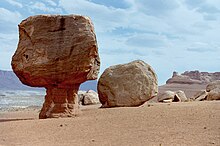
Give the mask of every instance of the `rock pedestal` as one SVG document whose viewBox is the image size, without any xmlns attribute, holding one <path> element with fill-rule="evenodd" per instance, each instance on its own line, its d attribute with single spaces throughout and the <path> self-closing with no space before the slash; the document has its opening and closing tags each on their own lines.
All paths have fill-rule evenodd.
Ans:
<svg viewBox="0 0 220 146">
<path fill-rule="evenodd" d="M 66 88 L 48 87 L 46 91 L 47 93 L 45 97 L 45 101 L 39 115 L 40 120 L 41 119 L 55 117 L 71 117 L 77 115 L 79 111 L 77 91 L 78 91 L 79 85 L 78 87 L 72 88 Z"/>
<path fill-rule="evenodd" d="M 45 98 L 45 102 L 39 116 L 40 118 L 63 117 L 69 117 L 73 116 L 77 113 L 76 109 L 78 109 L 77 92 L 80 84 L 88 80 L 97 79 L 100 63 L 96 38 L 93 25 L 90 19 L 87 17 L 76 15 L 39 15 L 35 16 L 32 16 L 22 21 L 19 25 L 19 42 L 18 47 L 12 59 L 12 66 L 13 70 L 23 84 L 35 87 L 45 87 L 47 91 Z"/>
</svg>

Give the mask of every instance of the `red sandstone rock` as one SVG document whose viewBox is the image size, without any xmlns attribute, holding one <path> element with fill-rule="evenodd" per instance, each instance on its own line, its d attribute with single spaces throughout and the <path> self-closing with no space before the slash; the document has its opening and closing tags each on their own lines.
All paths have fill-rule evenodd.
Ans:
<svg viewBox="0 0 220 146">
<path fill-rule="evenodd" d="M 35 87 L 44 87 L 47 89 L 47 93 L 43 107 L 40 114 L 40 118 L 55 117 L 66 117 L 75 115 L 75 110 L 78 104 L 77 99 L 77 92 L 80 84 L 88 80 L 96 79 L 98 74 L 100 63 L 96 38 L 92 22 L 88 17 L 73 15 L 67 15 L 63 16 L 59 15 L 40 15 L 36 16 L 32 16 L 22 21 L 19 25 L 19 42 L 18 47 L 12 59 L 12 68 L 23 84 Z"/>
</svg>

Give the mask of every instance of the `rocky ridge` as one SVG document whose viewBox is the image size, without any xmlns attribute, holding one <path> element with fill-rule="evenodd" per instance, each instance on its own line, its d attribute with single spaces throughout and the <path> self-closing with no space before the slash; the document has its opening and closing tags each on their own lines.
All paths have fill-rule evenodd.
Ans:
<svg viewBox="0 0 220 146">
<path fill-rule="evenodd" d="M 211 73 L 207 72 L 200 72 L 197 70 L 195 71 L 187 71 L 181 74 L 176 73 L 178 72 L 173 72 L 173 76 L 165 82 L 167 83 L 165 84 L 174 84 L 172 83 L 177 84 L 207 84 L 214 81 L 219 80 L 220 80 L 220 72 Z"/>
</svg>

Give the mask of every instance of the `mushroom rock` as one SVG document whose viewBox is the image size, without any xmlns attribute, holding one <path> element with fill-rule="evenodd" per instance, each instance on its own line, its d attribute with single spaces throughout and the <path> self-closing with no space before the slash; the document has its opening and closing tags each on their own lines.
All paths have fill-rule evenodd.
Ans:
<svg viewBox="0 0 220 146">
<path fill-rule="evenodd" d="M 143 61 L 139 60 L 124 64 L 122 64 L 114 66 L 107 68 L 101 76 L 98 82 L 98 91 L 99 99 L 102 104 L 102 107 L 123 107 L 138 106 L 144 103 L 150 99 L 156 96 L 158 91 L 157 77 L 152 67 Z"/>
<path fill-rule="evenodd" d="M 87 17 L 76 15 L 39 15 L 35 16 L 32 16 L 22 21 L 19 25 L 19 41 L 17 49 L 12 58 L 12 66 L 13 70 L 22 83 L 34 87 L 46 87 L 46 92 L 45 101 L 38 118 L 65 117 L 71 117 L 77 115 L 78 105 L 78 97 L 77 92 L 81 83 L 90 80 L 97 79 L 100 65 L 100 59 L 99 59 L 97 43 L 93 25 L 90 19 Z"/>
</svg>

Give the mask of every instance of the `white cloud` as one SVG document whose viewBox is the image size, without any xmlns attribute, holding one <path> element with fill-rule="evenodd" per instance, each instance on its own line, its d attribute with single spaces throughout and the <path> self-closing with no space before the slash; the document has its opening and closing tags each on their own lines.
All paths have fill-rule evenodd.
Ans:
<svg viewBox="0 0 220 146">
<path fill-rule="evenodd" d="M 17 11 L 13 12 L 8 10 L 4 8 L 0 8 L 0 21 L 4 21 L 12 23 L 18 23 L 19 22 L 21 18 L 21 14 L 18 12 Z"/>
<path fill-rule="evenodd" d="M 86 0 L 74 0 L 74 2 L 72 1 L 64 0 L 60 0 L 59 6 L 63 7 L 66 11 L 68 13 L 78 14 L 83 15 L 90 16 L 96 26 L 96 31 L 99 32 L 105 32 L 113 30 L 114 28 L 123 26 L 127 21 L 128 17 L 127 16 L 129 15 L 127 11 L 123 9 L 118 9 L 97 4 L 91 2 Z"/>
<path fill-rule="evenodd" d="M 8 34 L 0 33 L 0 45 L 1 43 L 0 50 L 1 53 L 0 54 L 1 69 L 7 70 L 11 70 L 11 61 L 12 55 L 15 51 L 17 46 L 18 38 L 18 37 L 17 33 Z"/>
<path fill-rule="evenodd" d="M 58 5 L 53 1 L 55 0 L 43 0 L 46 2 L 50 5 L 55 7 L 56 6 Z"/>
<path fill-rule="evenodd" d="M 12 5 L 17 7 L 22 8 L 24 6 L 22 4 L 14 0 L 6 0 L 8 3 Z"/>
<path fill-rule="evenodd" d="M 157 16 L 161 16 L 166 14 L 170 12 L 170 11 L 174 11 L 179 6 L 177 1 L 173 0 L 135 0 L 135 4 L 137 9 L 144 12 L 149 15 Z"/>
<path fill-rule="evenodd" d="M 36 10 L 40 10 L 45 12 L 54 13 L 58 13 L 56 14 L 62 13 L 62 10 L 59 8 L 53 8 L 48 6 L 41 2 L 35 2 L 34 4 L 30 5 L 30 8 Z"/>
<path fill-rule="evenodd" d="M 189 48 L 187 48 L 188 51 L 200 53 L 205 53 L 209 52 L 210 53 L 214 52 L 215 53 L 220 47 L 213 46 L 213 45 L 201 42 L 195 42 L 191 44 Z"/>
<path fill-rule="evenodd" d="M 155 48 L 155 49 L 159 47 L 165 47 L 167 46 L 166 41 L 166 37 L 162 36 L 159 34 L 136 34 L 131 37 L 127 39 L 126 44 L 127 42 L 128 46 L 134 46 L 144 48 Z"/>
</svg>

